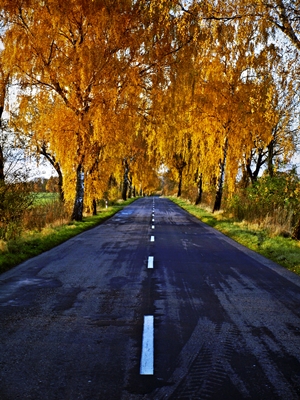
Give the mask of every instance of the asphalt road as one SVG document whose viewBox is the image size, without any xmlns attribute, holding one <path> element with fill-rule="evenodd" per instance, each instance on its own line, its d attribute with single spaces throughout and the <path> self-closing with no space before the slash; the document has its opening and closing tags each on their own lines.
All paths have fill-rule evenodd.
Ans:
<svg viewBox="0 0 300 400">
<path fill-rule="evenodd" d="M 33 400 L 202 399 L 300 399 L 300 278 L 239 245 L 194 218 L 168 200 L 161 198 L 144 198 L 136 201 L 102 225 L 76 237 L 50 251 L 28 261 L 0 276 L 0 400 Z"/>
</svg>

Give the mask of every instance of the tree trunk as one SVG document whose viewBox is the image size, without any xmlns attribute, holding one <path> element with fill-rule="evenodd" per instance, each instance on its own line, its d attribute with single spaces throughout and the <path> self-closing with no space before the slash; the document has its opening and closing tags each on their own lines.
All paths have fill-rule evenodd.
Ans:
<svg viewBox="0 0 300 400">
<path fill-rule="evenodd" d="M 40 149 L 40 154 L 44 156 L 50 163 L 56 171 L 58 175 L 58 184 L 60 200 L 63 202 L 65 201 L 64 197 L 63 186 L 63 177 L 62 170 L 61 170 L 59 162 L 56 161 L 55 157 L 51 154 L 47 152 L 46 144 L 44 142 L 42 146 Z"/>
<path fill-rule="evenodd" d="M 268 173 L 270 177 L 273 177 L 274 175 L 274 168 L 273 164 L 274 152 L 274 140 L 271 140 L 271 141 L 267 147 L 268 149 L 267 167 Z"/>
<path fill-rule="evenodd" d="M 55 171 L 58 173 L 58 185 L 60 201 L 61 201 L 63 204 L 65 200 L 64 196 L 63 185 L 63 177 L 61 169 L 60 168 Z"/>
<path fill-rule="evenodd" d="M 5 190 L 4 167 L 4 159 L 3 150 L 1 144 L 0 145 L 0 211 L 3 210 L 4 206 L 4 202 L 5 194 L 4 195 Z"/>
<path fill-rule="evenodd" d="M 132 179 L 128 179 L 129 181 L 129 185 L 128 196 L 129 200 L 132 196 Z"/>
<path fill-rule="evenodd" d="M 182 154 L 180 153 L 175 153 L 173 156 L 173 164 L 177 171 L 179 176 L 178 187 L 177 197 L 180 197 L 181 195 L 182 185 L 182 181 L 183 171 L 187 164 Z"/>
<path fill-rule="evenodd" d="M 246 161 L 246 165 L 247 179 L 244 180 L 247 182 L 247 187 L 248 185 L 248 181 L 249 183 L 248 179 L 250 179 L 251 183 L 253 183 L 253 173 L 251 167 L 251 159 L 249 156 Z"/>
<path fill-rule="evenodd" d="M 213 208 L 213 212 L 218 211 L 220 210 L 221 206 L 223 191 L 223 185 L 224 181 L 225 169 L 226 160 L 228 143 L 228 139 L 226 138 L 224 143 L 223 150 L 223 159 L 219 161 L 219 166 L 220 170 L 219 177 L 217 183 L 217 188 L 214 206 Z"/>
<path fill-rule="evenodd" d="M 0 143 L 0 184 L 3 183 L 4 183 L 4 158 L 2 145 Z"/>
<path fill-rule="evenodd" d="M 77 221 L 82 221 L 83 213 L 84 190 L 84 175 L 83 168 L 82 164 L 79 164 L 76 171 L 76 191 L 73 209 L 71 219 Z"/>
<path fill-rule="evenodd" d="M 242 172 L 242 177 L 240 183 L 241 181 L 240 185 L 241 183 L 241 188 L 246 189 L 249 185 L 249 175 L 247 169 L 245 165 L 243 165 Z"/>
<path fill-rule="evenodd" d="M 182 181 L 183 169 L 181 169 L 177 172 L 179 172 L 179 177 L 178 188 L 177 197 L 180 197 L 181 196 L 182 186 Z"/>
<path fill-rule="evenodd" d="M 95 215 L 93 216 L 97 215 L 97 202 L 95 198 L 94 198 L 92 202 L 92 215 Z"/>
<path fill-rule="evenodd" d="M 127 198 L 127 194 L 129 178 L 128 176 L 129 174 L 129 167 L 128 163 L 126 159 L 123 160 L 124 170 L 123 182 L 122 195 L 122 199 L 125 201 Z"/>
<path fill-rule="evenodd" d="M 195 205 L 196 205 L 200 204 L 202 200 L 203 187 L 202 172 L 199 176 L 197 184 L 197 197 L 195 201 Z"/>
<path fill-rule="evenodd" d="M 258 156 L 257 154 L 257 159 L 254 172 L 253 170 L 252 172 L 251 165 L 253 161 L 253 155 L 252 151 L 250 155 L 247 159 L 245 165 L 245 169 L 243 172 L 242 180 L 241 181 L 244 188 L 248 187 L 249 183 L 253 184 L 257 181 L 259 173 L 263 164 L 265 163 L 265 158 L 264 158 L 266 154 L 263 150 L 263 148 L 259 148 L 260 149 L 257 149 Z"/>
</svg>

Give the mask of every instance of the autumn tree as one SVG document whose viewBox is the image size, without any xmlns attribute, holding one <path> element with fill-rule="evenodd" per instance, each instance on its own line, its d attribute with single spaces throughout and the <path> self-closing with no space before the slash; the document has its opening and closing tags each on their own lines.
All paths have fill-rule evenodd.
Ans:
<svg viewBox="0 0 300 400">
<path fill-rule="evenodd" d="M 58 1 L 43 1 L 33 0 L 25 3 L 18 0 L 10 2 L 2 1 L 3 14 L 8 20 L 4 41 L 8 62 L 14 65 L 16 77 L 24 87 L 29 84 L 39 91 L 51 90 L 54 101 L 60 101 L 62 112 L 72 113 L 72 126 L 77 125 L 71 140 L 63 139 L 60 145 L 70 148 L 73 157 L 68 158 L 68 170 L 77 173 L 74 182 L 75 194 L 72 218 L 81 220 L 83 205 L 84 180 L 96 176 L 99 170 L 99 156 L 103 156 L 103 149 L 108 147 L 111 137 L 107 136 L 104 141 L 98 138 L 98 128 L 102 117 L 107 121 L 115 121 L 114 115 L 116 106 L 123 91 L 132 85 L 135 88 L 147 85 L 159 68 L 167 64 L 168 56 L 179 49 L 183 44 L 179 45 L 172 40 L 173 35 L 176 6 L 173 1 L 133 2 L 129 1 L 111 2 L 91 2 L 83 0 L 77 0 L 71 4 Z M 62 165 L 62 159 L 58 157 L 59 150 L 51 144 L 51 148 L 57 156 L 57 161 Z M 110 122 L 106 128 L 108 132 L 114 131 Z M 19 49 L 11 54 L 10 48 Z M 86 183 L 86 188 L 96 186 Z"/>
<path fill-rule="evenodd" d="M 15 67 L 15 73 L 22 85 L 33 85 L 41 91 L 51 89 L 55 102 L 59 98 L 65 109 L 72 113 L 72 121 L 77 125 L 71 141 L 66 139 L 59 145 L 67 147 L 71 144 L 73 155 L 69 160 L 70 168 L 76 172 L 75 184 L 75 195 L 72 218 L 80 220 L 82 216 L 83 204 L 84 173 L 93 169 L 93 165 L 97 160 L 97 154 L 102 145 L 98 143 L 94 124 L 95 116 L 101 113 L 109 113 L 123 87 L 129 78 L 128 69 L 135 69 L 139 72 L 143 68 L 140 63 L 141 54 L 140 49 L 144 34 L 144 27 L 140 21 L 141 9 L 138 4 L 126 1 L 115 3 L 88 2 L 79 0 L 72 4 L 58 1 L 48 1 L 42 2 L 33 0 L 25 4 L 21 1 L 5 2 L 3 7 L 9 17 L 4 43 L 7 56 Z M 96 149 L 96 158 L 92 159 L 86 156 L 92 147 Z M 12 48 L 18 51 L 11 52 Z"/>
<path fill-rule="evenodd" d="M 144 171 L 148 172 L 152 182 L 162 164 L 176 176 L 179 196 L 184 186 L 197 186 L 199 203 L 204 186 L 214 190 L 213 210 L 221 208 L 223 190 L 225 185 L 230 196 L 235 191 L 239 174 L 244 170 L 245 182 L 256 179 L 263 163 L 268 163 L 269 173 L 280 148 L 285 148 L 284 153 L 289 155 L 293 149 L 287 127 L 291 118 L 278 107 L 278 92 L 282 83 L 275 78 L 279 63 L 279 53 L 274 32 L 283 32 L 298 50 L 297 7 L 284 0 L 275 0 L 268 2 L 238 0 L 232 4 L 226 0 L 181 2 L 168 0 L 160 1 L 98 1 L 76 0 L 71 4 L 54 0 L 39 1 L 1 0 L 2 18 L 6 25 L 3 35 L 5 63 L 22 89 L 16 121 L 30 140 L 30 145 L 46 157 L 60 175 L 66 202 L 72 202 L 72 219 L 81 219 L 84 205 L 95 212 L 98 199 L 104 194 L 111 177 L 123 181 L 123 199 L 128 195 L 128 186 L 149 187 Z M 290 85 L 290 71 L 286 79 L 289 93 L 296 89 Z"/>
</svg>

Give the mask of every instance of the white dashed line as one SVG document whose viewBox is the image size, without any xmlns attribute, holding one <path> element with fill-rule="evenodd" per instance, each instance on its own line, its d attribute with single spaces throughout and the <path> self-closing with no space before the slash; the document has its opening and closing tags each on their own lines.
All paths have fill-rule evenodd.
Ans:
<svg viewBox="0 0 300 400">
<path fill-rule="evenodd" d="M 148 259 L 148 269 L 153 269 L 154 262 L 154 258 L 153 256 L 149 256 Z"/>
<path fill-rule="evenodd" d="M 152 225 L 152 229 L 155 229 L 155 227 L 156 226 Z"/>
<path fill-rule="evenodd" d="M 155 241 L 155 237 L 153 236 L 151 236 L 150 241 L 153 242 Z"/>
<path fill-rule="evenodd" d="M 145 315 L 144 318 L 143 334 L 142 343 L 142 351 L 141 356 L 140 373 L 142 375 L 153 375 L 154 371 L 154 317 L 151 315 Z"/>
</svg>

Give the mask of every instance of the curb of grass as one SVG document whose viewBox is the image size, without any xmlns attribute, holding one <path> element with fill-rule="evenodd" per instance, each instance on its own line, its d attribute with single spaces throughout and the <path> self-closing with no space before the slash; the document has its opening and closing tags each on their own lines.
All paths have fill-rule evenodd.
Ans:
<svg viewBox="0 0 300 400">
<path fill-rule="evenodd" d="M 41 232 L 30 232 L 26 233 L 26 237 L 21 237 L 7 243 L 8 251 L 0 252 L 0 274 L 10 269 L 27 260 L 53 248 L 65 242 L 75 236 L 79 234 L 95 227 L 103 223 L 125 207 L 135 201 L 137 198 L 133 199 L 130 199 L 116 205 L 111 206 L 107 209 L 103 209 L 95 216 L 90 216 L 84 217 L 82 222 L 72 221 L 68 223 L 57 227 L 44 228 Z"/>
<path fill-rule="evenodd" d="M 300 242 L 293 239 L 280 236 L 271 236 L 266 229 L 258 228 L 250 224 L 246 224 L 224 216 L 220 214 L 214 214 L 204 209 L 199 206 L 193 205 L 187 200 L 171 197 L 167 197 L 172 201 L 186 211 L 211 227 L 219 231 L 236 242 L 276 263 L 300 276 Z"/>
</svg>

